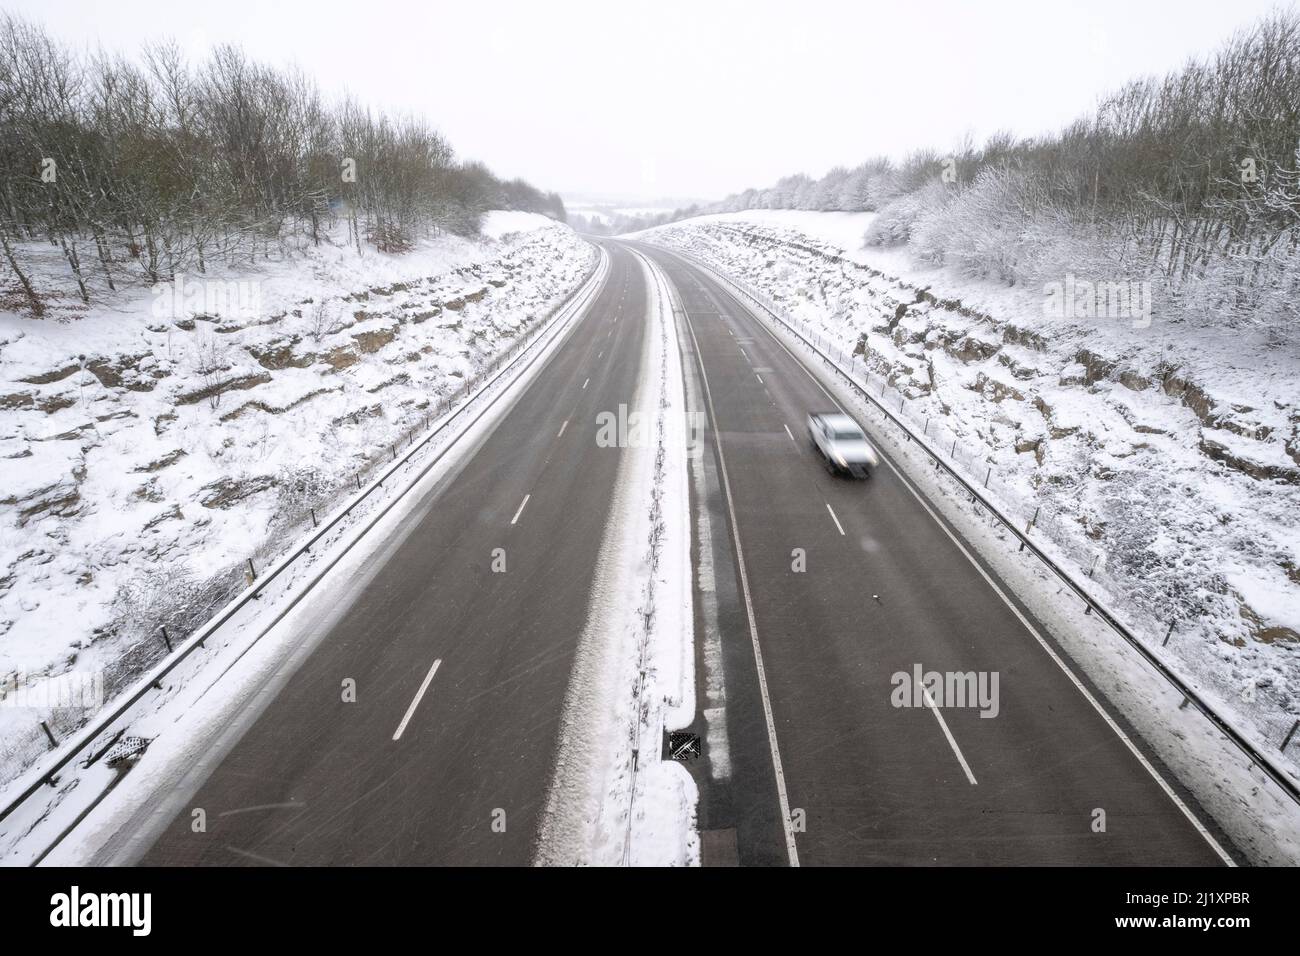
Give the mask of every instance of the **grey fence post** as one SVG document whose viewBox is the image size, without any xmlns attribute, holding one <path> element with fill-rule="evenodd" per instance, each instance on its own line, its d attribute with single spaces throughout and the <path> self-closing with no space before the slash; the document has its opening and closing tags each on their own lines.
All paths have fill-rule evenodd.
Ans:
<svg viewBox="0 0 1300 956">
<path fill-rule="evenodd" d="M 1283 741 L 1279 749 L 1284 751 L 1300 726 L 1300 719 L 1297 719 Z"/>
</svg>

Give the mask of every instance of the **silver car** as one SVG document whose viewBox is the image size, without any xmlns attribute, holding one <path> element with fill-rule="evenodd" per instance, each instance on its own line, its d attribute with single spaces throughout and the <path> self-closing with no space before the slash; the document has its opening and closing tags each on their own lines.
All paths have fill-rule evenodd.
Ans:
<svg viewBox="0 0 1300 956">
<path fill-rule="evenodd" d="M 868 477 L 872 469 L 878 467 L 879 457 L 867 440 L 862 430 L 852 418 L 839 412 L 821 412 L 810 414 L 807 419 L 810 440 L 832 471 L 845 473 L 854 477 Z"/>
</svg>

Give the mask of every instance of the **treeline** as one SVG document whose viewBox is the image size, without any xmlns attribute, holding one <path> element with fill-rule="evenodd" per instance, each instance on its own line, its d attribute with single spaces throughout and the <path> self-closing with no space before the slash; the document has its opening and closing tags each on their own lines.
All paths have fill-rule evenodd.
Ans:
<svg viewBox="0 0 1300 956">
<path fill-rule="evenodd" d="M 43 313 L 42 296 L 25 265 L 44 246 L 56 250 L 86 303 L 95 290 L 133 281 L 159 282 L 181 271 L 204 272 L 213 261 L 247 261 L 330 240 L 335 230 L 357 246 L 399 253 L 420 236 L 444 230 L 467 235 L 476 233 L 485 210 L 502 208 L 537 212 L 564 220 L 563 201 L 520 180 L 501 181 L 480 163 L 458 163 L 450 144 L 422 117 L 394 117 L 349 100 L 327 104 L 313 81 L 299 72 L 252 62 L 238 47 L 218 46 L 203 64 L 189 65 L 170 42 L 147 46 L 138 61 L 113 53 L 76 54 L 29 20 L 0 16 L 0 242 L 4 262 L 34 315 Z"/>
<path fill-rule="evenodd" d="M 720 211 L 720 204 L 695 204 L 651 214 L 630 214 L 614 211 L 601 216 L 593 215 L 589 217 L 571 212 L 568 221 L 576 231 L 592 235 L 615 236 L 666 224 L 706 213 Z"/>
<path fill-rule="evenodd" d="M 906 243 L 923 261 L 954 265 L 971 276 L 992 277 L 1014 284 L 1052 281 L 1067 273 L 1149 281 L 1157 288 L 1157 310 L 1170 319 L 1194 319 L 1295 330 L 1300 270 L 1300 20 L 1292 11 L 1275 13 L 1230 39 L 1216 54 L 1163 76 L 1136 80 L 1103 99 L 1096 111 L 1055 135 L 1020 140 L 1007 133 L 948 152 L 920 150 L 898 163 L 878 157 L 851 169 L 835 168 L 823 177 L 789 176 L 767 189 L 747 189 L 704 211 L 734 211 L 755 208 L 877 212 L 864 240 L 869 244 Z"/>
</svg>

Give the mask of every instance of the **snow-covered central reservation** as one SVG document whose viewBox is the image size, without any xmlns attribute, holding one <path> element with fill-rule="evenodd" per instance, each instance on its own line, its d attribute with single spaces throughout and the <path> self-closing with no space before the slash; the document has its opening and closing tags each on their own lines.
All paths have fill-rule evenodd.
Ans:
<svg viewBox="0 0 1300 956">
<path fill-rule="evenodd" d="M 389 461 L 393 444 L 577 287 L 593 268 L 596 251 L 566 226 L 534 213 L 496 212 L 487 214 L 478 239 L 442 235 L 398 256 L 358 251 L 341 238 L 276 262 L 204 277 L 203 290 L 226 284 L 215 311 L 208 295 L 191 296 L 193 275 L 153 290 L 134 288 L 85 307 L 72 295 L 52 298 L 44 320 L 0 311 L 0 446 L 5 478 L 0 505 L 0 699 L 32 704 L 31 686 L 62 674 L 97 674 L 94 692 L 110 698 L 166 653 L 162 628 L 176 644 L 244 586 L 249 568 L 262 568 L 312 527 L 312 508 L 324 515 L 373 465 Z M 59 740 L 90 716 L 83 707 L 0 706 L 0 785 L 45 754 L 48 744 L 41 720 Z M 50 248 L 50 272 L 57 272 L 59 252 Z"/>
<path fill-rule="evenodd" d="M 1055 318 L 1046 313 L 1043 292 L 964 276 L 955 268 L 921 266 L 903 249 L 862 244 L 876 214 L 756 210 L 703 216 L 650 230 L 642 237 L 688 253 L 754 288 L 825 340 L 831 349 L 885 380 L 905 398 L 911 420 L 944 430 L 965 467 L 1047 537 L 1152 649 L 1267 751 L 1296 771 L 1299 748 L 1278 749 L 1300 713 L 1300 515 L 1295 511 L 1300 474 L 1300 356 L 1262 330 L 1203 328 L 1107 318 Z"/>
</svg>

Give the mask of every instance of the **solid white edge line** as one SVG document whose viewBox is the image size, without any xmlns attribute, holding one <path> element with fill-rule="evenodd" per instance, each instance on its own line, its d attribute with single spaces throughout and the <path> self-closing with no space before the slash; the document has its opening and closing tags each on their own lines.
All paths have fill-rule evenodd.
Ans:
<svg viewBox="0 0 1300 956">
<path fill-rule="evenodd" d="M 726 467 L 725 458 L 716 426 L 716 415 L 709 385 L 701 354 L 689 313 L 683 306 L 682 312 L 691 335 L 711 421 L 715 424 L 712 430 L 719 461 L 719 469 L 728 510 L 750 633 L 776 781 L 789 862 L 792 867 L 799 867 L 799 862 L 782 763 L 753 608 L 751 595 Z M 675 289 L 664 273 L 663 278 L 670 288 Z M 662 273 L 657 264 L 652 262 L 654 268 Z"/>
<path fill-rule="evenodd" d="M 395 732 L 392 738 L 393 742 L 399 740 L 427 690 L 441 663 L 441 659 L 436 659 L 433 663 Z"/>
<path fill-rule="evenodd" d="M 845 532 L 833 510 L 829 502 L 825 502 L 825 505 L 840 534 L 844 537 Z"/>
<path fill-rule="evenodd" d="M 523 511 L 530 498 L 530 494 L 526 494 L 514 516 L 511 520 L 510 525 L 515 525 Z"/>
<path fill-rule="evenodd" d="M 950 746 L 961 765 L 970 784 L 977 785 L 977 781 L 947 724 L 928 690 L 918 681 L 917 686 L 922 693 L 927 705 L 931 710 Z"/>
<path fill-rule="evenodd" d="M 1000 598 L 1119 738 L 1170 799 L 1228 867 L 1236 867 L 1236 863 L 1170 785 L 1058 654 L 940 518 L 906 476 L 881 452 L 885 462 Z M 780 340 L 764 319 L 755 314 L 740 298 L 723 287 L 730 297 L 745 309 L 769 337 L 792 358 L 811 380 L 842 413 L 848 414 L 836 399 L 798 356 Z"/>
</svg>

